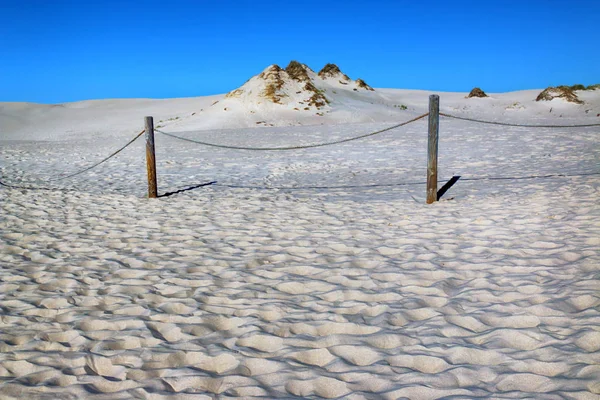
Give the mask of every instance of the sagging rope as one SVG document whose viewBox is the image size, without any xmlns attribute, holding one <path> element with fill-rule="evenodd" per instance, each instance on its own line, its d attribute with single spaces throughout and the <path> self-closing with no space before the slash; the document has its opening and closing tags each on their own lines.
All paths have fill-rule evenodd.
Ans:
<svg viewBox="0 0 600 400">
<path fill-rule="evenodd" d="M 200 141 L 179 136 L 156 129 L 155 132 L 177 139 L 194 143 L 211 147 L 239 150 L 264 151 L 274 151 L 295 150 L 320 147 L 344 143 L 372 136 L 400 127 L 410 124 L 424 118 L 430 114 L 426 113 L 410 120 L 387 128 L 366 134 L 351 138 L 328 142 L 315 144 L 280 147 L 249 147 L 237 146 L 223 145 Z"/>
<path fill-rule="evenodd" d="M 542 175 L 537 175 L 514 177 L 491 177 L 469 178 L 461 178 L 462 181 L 467 181 L 500 180 L 516 180 L 537 179 L 558 178 L 583 177 L 600 175 L 600 172 L 592 172 L 588 173 L 584 173 L 570 174 L 561 173 Z"/>
<path fill-rule="evenodd" d="M 385 187 L 415 186 L 420 185 L 427 185 L 425 180 L 420 182 L 381 183 L 372 184 L 356 185 L 322 186 L 301 186 L 289 187 L 267 186 L 262 186 L 240 185 L 215 183 L 214 186 L 218 186 L 235 189 L 277 190 L 287 190 L 291 191 L 298 190 L 333 190 L 356 189 L 373 189 Z M 566 178 L 596 176 L 600 175 L 600 172 L 594 172 L 592 173 L 560 174 L 562 173 L 553 174 L 510 177 L 478 177 L 470 178 L 461 176 L 459 181 L 482 181 L 505 180 L 528 180 L 535 179 Z M 437 183 L 442 183 L 446 180 L 438 180 Z"/>
<path fill-rule="evenodd" d="M 52 191 L 65 191 L 63 192 L 75 191 L 75 189 L 57 188 L 38 187 L 22 186 L 10 184 L 0 180 L 0 186 L 13 189 L 37 190 Z"/>
<path fill-rule="evenodd" d="M 141 135 L 145 133 L 145 129 L 140 132 L 132 139 L 126 144 L 100 161 L 86 168 L 75 173 L 60 177 L 46 180 L 50 182 L 58 181 L 76 176 L 88 171 L 100 165 L 115 156 L 136 141 Z M 54 188 L 40 187 L 35 187 L 14 185 L 11 183 L 7 183 L 0 180 L 0 185 L 5 187 L 18 189 L 37 190 L 45 190 L 68 191 L 72 191 L 73 189 Z"/>
<path fill-rule="evenodd" d="M 542 128 L 570 128 L 589 127 L 593 127 L 600 126 L 600 123 L 592 124 L 570 125 L 544 125 L 522 124 L 515 124 L 502 122 L 481 120 L 470 118 L 465 117 L 461 117 L 440 112 L 439 115 L 444 117 L 461 120 L 486 124 L 517 127 Z"/>
<path fill-rule="evenodd" d="M 92 169 L 96 167 L 105 162 L 111 158 L 115 156 L 134 142 L 143 134 L 145 133 L 145 128 L 135 136 L 135 137 L 122 147 L 105 158 L 89 167 L 75 173 L 65 176 L 53 179 L 50 179 L 50 181 L 57 181 L 69 178 L 75 176 L 79 175 Z"/>
</svg>

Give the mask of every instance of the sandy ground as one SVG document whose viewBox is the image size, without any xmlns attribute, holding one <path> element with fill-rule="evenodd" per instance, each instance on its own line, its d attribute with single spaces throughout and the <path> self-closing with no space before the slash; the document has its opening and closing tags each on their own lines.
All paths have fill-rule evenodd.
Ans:
<svg viewBox="0 0 600 400">
<path fill-rule="evenodd" d="M 440 150 L 441 180 L 460 174 L 461 178 L 437 204 L 425 206 L 426 123 L 422 121 L 363 141 L 291 153 L 254 153 L 204 148 L 157 135 L 159 189 L 162 194 L 203 183 L 217 183 L 155 200 L 146 199 L 142 140 L 100 167 L 67 181 L 47 181 L 87 166 L 126 142 L 134 132 L 115 138 L 108 128 L 97 135 L 58 137 L 48 141 L 12 138 L 0 141 L 2 154 L 1 176 L 9 182 L 69 189 L 61 192 L 0 188 L 0 398 L 73 399 L 347 398 L 352 399 L 524 398 L 547 399 L 599 399 L 600 395 L 600 152 L 598 127 L 560 130 L 496 127 L 442 119 Z M 339 139 L 381 128 L 385 123 L 201 131 L 180 130 L 182 136 L 221 143 L 276 146 Z M 476 109 L 466 114 L 499 118 Z"/>
</svg>

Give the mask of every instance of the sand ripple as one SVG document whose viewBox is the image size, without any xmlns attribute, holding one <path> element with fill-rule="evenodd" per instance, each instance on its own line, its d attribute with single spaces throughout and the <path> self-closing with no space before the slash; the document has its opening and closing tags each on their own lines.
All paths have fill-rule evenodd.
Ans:
<svg viewBox="0 0 600 400">
<path fill-rule="evenodd" d="M 254 191 L 206 189 L 198 194 L 151 201 L 132 196 L 83 193 L 42 193 L 0 188 L 0 398 L 185 399 L 228 397 L 255 398 L 409 398 L 413 399 L 464 398 L 593 398 L 599 394 L 600 304 L 597 267 L 600 263 L 600 209 L 597 203 L 600 180 L 589 185 L 558 189 L 555 193 L 525 197 L 499 193 L 484 200 L 467 197 L 426 207 L 404 199 L 358 202 L 344 198 L 324 199 Z M 578 194 L 576 206 L 562 198 Z"/>
</svg>

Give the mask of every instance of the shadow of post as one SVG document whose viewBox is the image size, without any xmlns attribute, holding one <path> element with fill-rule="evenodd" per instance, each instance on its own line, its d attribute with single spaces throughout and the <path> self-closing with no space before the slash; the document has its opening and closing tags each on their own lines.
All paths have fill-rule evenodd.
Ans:
<svg viewBox="0 0 600 400">
<path fill-rule="evenodd" d="M 192 190 L 202 187 L 208 186 L 217 183 L 217 181 L 211 181 L 211 182 L 199 184 L 175 191 L 171 192 L 169 192 L 156 196 L 160 198 L 162 197 L 166 197 Z"/>
<path fill-rule="evenodd" d="M 450 180 L 439 189 L 437 193 L 437 200 L 439 201 L 443 196 L 460 178 L 460 176 L 453 176 Z"/>
</svg>

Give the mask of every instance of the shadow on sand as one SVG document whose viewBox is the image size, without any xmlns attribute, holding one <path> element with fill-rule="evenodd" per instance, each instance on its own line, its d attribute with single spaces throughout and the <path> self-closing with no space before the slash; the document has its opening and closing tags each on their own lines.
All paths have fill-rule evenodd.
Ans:
<svg viewBox="0 0 600 400">
<path fill-rule="evenodd" d="M 211 182 L 199 184 L 188 187 L 178 190 L 170 192 L 169 192 L 156 196 L 160 198 L 172 196 L 173 195 L 193 190 L 198 188 L 207 186 L 212 185 L 217 183 L 217 181 L 211 181 Z"/>
<path fill-rule="evenodd" d="M 454 176 L 438 190 L 437 195 L 437 200 L 439 201 L 448 190 L 462 177 L 460 176 Z"/>
<path fill-rule="evenodd" d="M 389 184 L 358 185 L 340 186 L 339 187 L 333 186 L 326 187 L 312 186 L 281 188 L 272 188 L 237 185 L 219 185 L 221 186 L 233 188 L 269 189 L 291 190 L 308 189 L 335 189 L 366 188 L 398 186 L 403 186 L 425 184 L 425 182 L 422 183 L 413 182 L 409 183 Z M 174 191 L 165 193 L 158 196 L 159 198 L 163 197 L 167 197 L 189 191 L 199 188 L 212 185 L 217 184 L 217 181 L 212 181 L 206 183 L 198 184 Z M 437 193 L 437 200 L 439 201 L 444 195 L 461 177 L 459 176 L 454 176 L 440 188 Z"/>
</svg>

